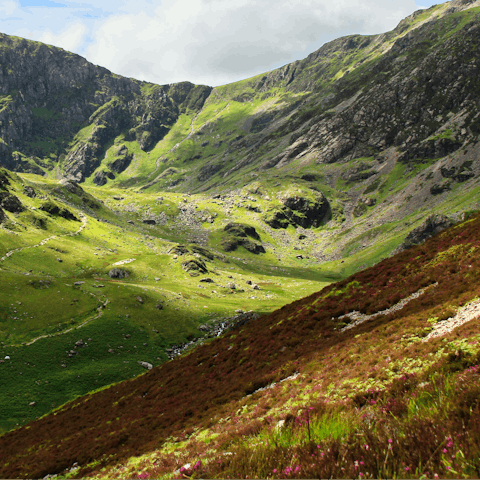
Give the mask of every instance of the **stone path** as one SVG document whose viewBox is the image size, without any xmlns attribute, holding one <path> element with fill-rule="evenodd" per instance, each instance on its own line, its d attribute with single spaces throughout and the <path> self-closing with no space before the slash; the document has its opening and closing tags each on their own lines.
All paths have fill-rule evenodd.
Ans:
<svg viewBox="0 0 480 480">
<path fill-rule="evenodd" d="M 426 290 L 437 286 L 439 283 L 435 283 L 419 290 L 408 297 L 402 300 L 388 309 L 369 315 L 363 314 L 357 311 L 351 312 L 345 315 L 338 317 L 338 320 L 341 320 L 347 316 L 355 320 L 341 329 L 341 333 L 357 326 L 380 315 L 387 315 L 403 308 L 407 304 L 411 301 L 421 296 Z"/>
<path fill-rule="evenodd" d="M 445 335 L 460 326 L 470 321 L 480 317 L 480 300 L 475 300 L 460 309 L 455 316 L 439 322 L 435 325 L 433 330 L 422 340 L 425 342 L 433 338 Z"/>
</svg>

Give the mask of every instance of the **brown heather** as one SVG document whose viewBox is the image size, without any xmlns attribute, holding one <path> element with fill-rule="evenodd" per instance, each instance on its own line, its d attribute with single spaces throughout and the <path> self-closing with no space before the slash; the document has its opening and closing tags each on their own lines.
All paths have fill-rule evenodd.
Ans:
<svg viewBox="0 0 480 480">
<path fill-rule="evenodd" d="M 429 318 L 445 319 L 478 295 L 480 282 L 480 215 L 476 215 L 420 245 L 397 255 L 229 333 L 135 379 L 70 402 L 54 413 L 0 437 L 0 476 L 8 478 L 36 478 L 63 472 L 78 461 L 77 477 L 97 474 L 111 478 L 157 478 L 170 475 L 187 462 L 192 466 L 175 475 L 196 477 L 361 478 L 394 477 L 480 477 L 480 402 L 478 318 L 441 337 L 422 343 L 430 328 Z M 419 289 L 439 283 L 395 313 L 375 318 L 342 333 L 338 316 L 357 310 L 368 315 L 390 307 Z M 127 459 L 150 452 L 151 456 L 130 467 Z M 175 453 L 159 452 L 167 441 L 179 447 Z M 261 391 L 256 391 L 297 373 L 301 376 Z M 275 435 L 275 426 L 280 419 L 287 421 L 281 436 Z M 197 434 L 206 429 L 211 438 L 209 444 Z M 278 438 L 289 435 L 295 440 L 285 445 Z M 322 435 L 318 431 L 326 425 L 338 425 Z M 349 428 L 333 436 L 342 424 Z"/>
</svg>

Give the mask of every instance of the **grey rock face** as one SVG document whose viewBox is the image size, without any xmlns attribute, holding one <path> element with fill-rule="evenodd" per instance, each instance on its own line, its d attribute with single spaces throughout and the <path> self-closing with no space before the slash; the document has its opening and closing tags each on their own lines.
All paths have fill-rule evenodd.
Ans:
<svg viewBox="0 0 480 480">
<path fill-rule="evenodd" d="M 0 74 L 0 95 L 4 96 L 3 107 L 0 112 L 0 137 L 5 142 L 0 144 L 0 164 L 13 170 L 43 173 L 40 167 L 53 168 L 44 160 L 52 153 L 34 139 L 41 138 L 49 142 L 59 156 L 65 155 L 65 175 L 80 181 L 92 174 L 104 156 L 107 143 L 123 132 L 130 138 L 137 140 L 142 149 L 148 150 L 166 134 L 179 116 L 181 108 L 201 109 L 211 91 L 210 87 L 196 86 L 188 82 L 173 85 L 157 86 L 113 74 L 105 68 L 94 66 L 81 57 L 58 48 L 6 35 L 0 35 L 0 63 L 5 67 Z M 68 146 L 81 126 L 93 125 L 93 129 L 86 139 L 80 139 L 70 152 Z M 115 172 L 123 171 L 131 160 L 131 156 L 126 155 L 112 163 L 111 169 Z M 32 162 L 14 154 L 17 150 L 34 161 Z"/>
<path fill-rule="evenodd" d="M 413 246 L 424 242 L 428 238 L 450 227 L 455 224 L 455 221 L 444 215 L 437 215 L 430 215 L 421 225 L 410 232 L 407 236 L 402 244 L 397 248 L 396 253 L 407 249 Z"/>
<path fill-rule="evenodd" d="M 19 198 L 6 192 L 2 192 L 0 195 L 0 207 L 12 213 L 19 213 L 25 210 L 25 208 L 20 201 Z"/>
</svg>

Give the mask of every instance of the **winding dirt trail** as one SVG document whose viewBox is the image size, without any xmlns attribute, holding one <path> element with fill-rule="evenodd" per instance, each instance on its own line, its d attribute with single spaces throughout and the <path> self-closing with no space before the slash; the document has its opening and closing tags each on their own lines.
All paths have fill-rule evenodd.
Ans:
<svg viewBox="0 0 480 480">
<path fill-rule="evenodd" d="M 12 250 L 8 252 L 2 257 L 0 257 L 0 261 L 4 261 L 11 256 L 16 253 L 30 248 L 36 248 L 45 245 L 49 241 L 56 238 L 60 238 L 64 237 L 75 236 L 81 233 L 87 224 L 87 218 L 84 214 L 80 213 L 79 215 L 81 219 L 82 224 L 78 230 L 74 232 L 68 234 L 62 235 L 54 235 L 46 238 L 37 244 L 24 247 L 17 248 Z"/>
<path fill-rule="evenodd" d="M 51 338 L 51 337 L 63 335 L 72 331 L 80 328 L 84 326 L 92 321 L 102 317 L 104 308 L 111 302 L 107 299 L 101 306 L 97 308 L 97 314 L 87 319 L 79 325 L 76 325 L 66 330 L 53 334 L 48 334 L 37 337 L 29 342 L 25 343 L 26 346 L 31 345 L 41 339 L 46 338 Z"/>
</svg>

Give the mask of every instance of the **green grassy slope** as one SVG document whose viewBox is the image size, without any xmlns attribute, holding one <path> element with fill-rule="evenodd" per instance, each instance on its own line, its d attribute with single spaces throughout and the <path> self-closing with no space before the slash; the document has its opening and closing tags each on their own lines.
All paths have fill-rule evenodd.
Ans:
<svg viewBox="0 0 480 480">
<path fill-rule="evenodd" d="M 188 214 L 182 217 L 179 209 L 186 205 L 179 194 L 166 194 L 160 203 L 157 195 L 126 193 L 115 189 L 82 188 L 30 175 L 20 176 L 1 170 L 8 182 L 3 192 L 18 197 L 24 211 L 17 213 L 6 212 L 0 233 L 0 360 L 9 355 L 13 360 L 0 371 L 2 381 L 0 427 L 4 431 L 25 423 L 52 410 L 56 406 L 85 393 L 144 372 L 138 361 L 145 361 L 157 366 L 167 360 L 166 349 L 204 335 L 197 326 L 234 315 L 236 310 L 266 313 L 319 288 L 343 274 L 339 271 L 317 266 L 313 259 L 306 265 L 295 257 L 293 247 L 255 256 L 242 247 L 233 252 L 225 252 L 222 247 L 223 227 L 229 221 L 223 205 L 211 208 L 209 199 L 202 196 L 190 198 L 190 202 L 197 202 L 199 211 L 206 209 L 217 216 L 213 225 L 194 222 Z M 192 277 L 182 266 L 184 262 L 195 257 L 195 247 L 207 271 Z M 206 243 L 206 251 L 192 244 L 189 254 L 178 255 L 170 251 L 180 243 L 188 246 L 193 241 Z M 75 221 L 42 210 L 44 205 L 55 205 L 75 216 Z M 124 278 L 110 278 L 107 272 L 118 267 L 129 274 Z M 143 218 L 159 218 L 159 223 L 153 226 L 142 223 Z M 263 242 L 276 242 L 260 230 Z M 35 197 L 26 196 L 26 186 L 34 189 Z M 79 339 L 89 345 L 76 349 L 75 344 Z M 212 283 L 201 283 L 202 278 L 211 278 Z"/>
<path fill-rule="evenodd" d="M 176 477 L 184 473 L 207 477 L 246 476 L 307 478 L 353 476 L 357 470 L 372 477 L 473 476 L 478 468 L 478 397 L 478 323 L 479 247 L 477 234 L 480 220 L 478 214 L 421 244 L 237 329 L 139 377 L 66 404 L 53 414 L 0 437 L 5 466 L 0 471 L 5 476 L 37 477 L 55 473 L 70 478 L 93 475 L 99 478 L 150 477 Z M 287 423 L 282 431 L 276 425 L 281 419 Z"/>
</svg>

